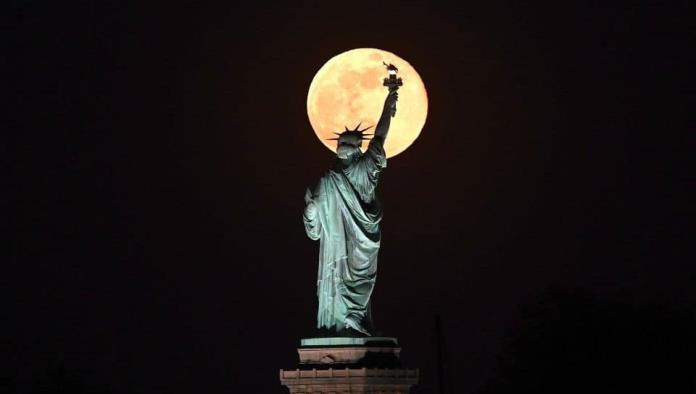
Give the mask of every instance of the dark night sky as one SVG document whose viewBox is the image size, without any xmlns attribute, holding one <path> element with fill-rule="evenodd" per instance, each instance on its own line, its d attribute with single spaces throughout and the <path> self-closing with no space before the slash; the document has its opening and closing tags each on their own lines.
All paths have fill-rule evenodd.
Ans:
<svg viewBox="0 0 696 394">
<path fill-rule="evenodd" d="M 547 288 L 583 289 L 596 294 L 623 294 L 642 302 L 657 302 L 693 310 L 696 280 L 687 218 L 693 213 L 693 172 L 687 169 L 688 134 L 696 124 L 691 116 L 693 36 L 686 15 L 691 6 L 682 1 L 671 7 L 631 4 L 570 6 L 567 2 L 461 5 L 456 8 L 414 3 L 294 2 L 290 5 L 235 6 L 233 2 L 144 5 L 16 1 L 7 16 L 9 83 L 8 168 L 3 204 L 10 213 L 4 232 L 12 236 L 1 288 L 6 291 L 2 334 L 7 373 L 21 393 L 59 369 L 88 386 L 115 393 L 235 393 L 248 392 L 281 393 L 277 369 L 294 367 L 299 339 L 313 334 L 318 244 L 307 239 L 301 220 L 304 191 L 332 164 L 332 155 L 314 138 L 305 111 L 306 92 L 313 75 L 328 58 L 355 47 L 377 47 L 400 54 L 418 70 L 428 90 L 430 110 L 422 135 L 408 151 L 390 160 L 377 190 L 385 210 L 378 280 L 373 300 L 377 327 L 401 341 L 405 363 L 422 371 L 420 393 L 435 392 L 434 315 L 442 314 L 450 367 L 462 381 L 459 393 L 477 392 L 493 374 L 505 339 L 523 324 L 520 306 L 534 303 Z"/>
</svg>

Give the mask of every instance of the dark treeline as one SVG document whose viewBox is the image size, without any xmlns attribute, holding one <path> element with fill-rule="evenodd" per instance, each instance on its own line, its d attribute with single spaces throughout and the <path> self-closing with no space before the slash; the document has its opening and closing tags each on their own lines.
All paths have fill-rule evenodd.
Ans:
<svg viewBox="0 0 696 394">
<path fill-rule="evenodd" d="M 547 291 L 538 303 L 524 307 L 525 322 L 523 328 L 510 336 L 504 353 L 499 359 L 498 375 L 483 390 L 483 394 L 524 393 L 626 393 L 651 392 L 696 393 L 696 321 L 690 311 L 679 310 L 662 303 L 649 304 L 636 302 L 628 295 L 610 296 L 598 296 L 580 290 L 572 291 L 555 289 Z"/>
</svg>

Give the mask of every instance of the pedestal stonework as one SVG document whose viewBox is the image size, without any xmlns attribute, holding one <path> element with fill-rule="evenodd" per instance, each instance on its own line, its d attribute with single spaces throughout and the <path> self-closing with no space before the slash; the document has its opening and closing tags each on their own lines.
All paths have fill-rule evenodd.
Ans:
<svg viewBox="0 0 696 394">
<path fill-rule="evenodd" d="M 408 393 L 411 387 L 418 382 L 419 370 L 402 368 L 399 359 L 401 349 L 398 345 L 396 338 L 382 337 L 349 338 L 339 337 L 336 338 L 313 338 L 303 339 L 298 350 L 300 363 L 295 370 L 280 370 L 281 384 L 287 387 L 291 393 L 321 393 L 342 394 L 346 393 L 403 394 Z"/>
</svg>

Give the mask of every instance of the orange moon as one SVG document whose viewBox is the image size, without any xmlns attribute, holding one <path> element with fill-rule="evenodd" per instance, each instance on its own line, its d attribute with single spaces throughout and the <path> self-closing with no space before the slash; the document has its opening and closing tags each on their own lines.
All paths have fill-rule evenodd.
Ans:
<svg viewBox="0 0 696 394">
<path fill-rule="evenodd" d="M 388 74 L 383 62 L 394 64 L 398 69 L 398 77 L 402 78 L 404 84 L 398 89 L 399 97 L 395 116 L 391 120 L 390 129 L 385 145 L 387 157 L 393 157 L 407 149 L 418 137 L 426 121 L 428 106 L 427 94 L 424 84 L 416 70 L 405 60 L 393 53 L 375 48 L 359 48 L 344 52 L 330 59 L 322 66 L 314 77 L 310 85 L 307 98 L 307 112 L 312 128 L 319 139 L 326 147 L 335 152 L 337 143 L 326 139 L 335 137 L 334 132 L 343 132 L 346 125 L 350 130 L 362 122 L 361 128 L 377 125 L 388 91 L 382 84 L 383 80 Z M 365 133 L 375 132 L 373 127 Z M 367 144 L 363 143 L 363 151 Z"/>
</svg>

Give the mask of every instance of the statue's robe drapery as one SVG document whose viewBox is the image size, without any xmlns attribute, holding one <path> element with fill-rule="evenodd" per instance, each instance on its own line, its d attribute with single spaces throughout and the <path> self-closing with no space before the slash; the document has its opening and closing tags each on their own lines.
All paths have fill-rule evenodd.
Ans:
<svg viewBox="0 0 696 394">
<path fill-rule="evenodd" d="M 335 331 L 346 329 L 346 319 L 351 319 L 367 329 L 371 329 L 370 299 L 376 279 L 377 257 L 380 244 L 380 225 L 382 211 L 375 192 L 380 172 L 386 167 L 386 156 L 381 139 L 372 139 L 365 152 L 344 168 L 339 165 L 328 171 L 320 180 L 313 193 L 312 201 L 307 204 L 304 215 L 304 223 L 307 235 L 314 240 L 320 240 L 319 262 L 317 288 L 319 303 L 316 327 Z"/>
</svg>

